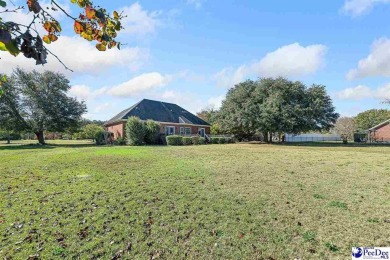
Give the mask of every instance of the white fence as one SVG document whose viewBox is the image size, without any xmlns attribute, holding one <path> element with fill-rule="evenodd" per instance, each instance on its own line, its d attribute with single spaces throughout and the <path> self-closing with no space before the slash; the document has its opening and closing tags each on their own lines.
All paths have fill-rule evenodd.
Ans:
<svg viewBox="0 0 390 260">
<path fill-rule="evenodd" d="M 342 141 L 341 137 L 339 135 L 333 134 L 302 134 L 298 135 L 286 134 L 285 137 L 285 142 L 325 142 L 338 141 Z"/>
</svg>

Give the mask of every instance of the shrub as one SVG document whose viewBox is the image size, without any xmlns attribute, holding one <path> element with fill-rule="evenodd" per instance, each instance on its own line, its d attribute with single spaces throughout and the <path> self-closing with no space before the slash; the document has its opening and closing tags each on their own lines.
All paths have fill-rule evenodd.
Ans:
<svg viewBox="0 0 390 260">
<path fill-rule="evenodd" d="M 144 143 L 146 132 L 146 128 L 144 123 L 137 117 L 131 117 L 127 119 L 126 128 L 126 135 L 128 144 L 138 146 L 136 145 L 141 145 Z"/>
<path fill-rule="evenodd" d="M 227 142 L 226 138 L 224 137 L 220 137 L 218 141 L 219 144 L 226 144 Z"/>
<path fill-rule="evenodd" d="M 202 145 L 206 144 L 206 139 L 203 137 L 199 137 L 199 144 Z"/>
<path fill-rule="evenodd" d="M 100 131 L 102 132 L 96 134 L 96 144 L 99 145 L 105 145 L 109 143 L 112 139 L 113 133 L 104 131 Z"/>
<path fill-rule="evenodd" d="M 171 136 L 167 136 L 166 139 L 168 145 L 177 146 L 182 145 L 183 143 L 183 137 L 175 135 L 169 135 Z"/>
<path fill-rule="evenodd" d="M 193 136 L 192 138 L 191 136 L 192 142 L 194 145 L 199 145 L 199 137 L 197 136 Z"/>
<path fill-rule="evenodd" d="M 211 143 L 214 144 L 218 144 L 219 142 L 219 138 L 217 137 L 211 137 L 210 140 Z"/>
<path fill-rule="evenodd" d="M 158 144 L 160 135 L 160 125 L 156 122 L 152 120 L 148 120 L 146 123 L 145 128 L 146 126 L 146 131 L 145 140 L 146 144 Z"/>
<path fill-rule="evenodd" d="M 190 137 L 183 137 L 182 141 L 183 143 L 183 145 L 190 145 L 194 142 L 192 142 L 192 138 Z"/>
<path fill-rule="evenodd" d="M 120 136 L 114 141 L 115 146 L 116 145 L 126 145 L 126 139 Z"/>
</svg>

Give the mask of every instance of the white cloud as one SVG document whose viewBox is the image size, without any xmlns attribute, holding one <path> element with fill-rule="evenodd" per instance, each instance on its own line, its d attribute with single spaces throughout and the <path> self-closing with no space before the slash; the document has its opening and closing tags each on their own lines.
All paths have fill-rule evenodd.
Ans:
<svg viewBox="0 0 390 260">
<path fill-rule="evenodd" d="M 119 67 L 131 70 L 137 70 L 149 57 L 148 51 L 136 47 L 132 48 L 128 47 L 120 50 L 116 48 L 102 52 L 98 51 L 93 44 L 77 36 L 72 37 L 66 36 L 60 36 L 57 41 L 49 45 L 47 45 L 48 49 L 58 56 L 63 63 L 69 67 L 76 73 L 99 74 L 111 68 Z M 34 69 L 39 71 L 48 70 L 58 71 L 68 75 L 72 73 L 66 70 L 62 64 L 56 60 L 54 56 L 48 54 L 48 63 L 43 66 L 35 66 L 35 60 L 25 58 L 22 53 L 15 57 L 6 52 L 0 52 L 0 64 L 2 68 L 2 72 L 7 74 L 11 73 L 14 68 L 18 67 L 28 70 L 32 70 Z M 5 66 L 1 64 L 7 64 Z"/>
<path fill-rule="evenodd" d="M 364 14 L 368 12 L 377 4 L 383 4 L 390 3 L 390 0 L 346 0 L 343 7 L 342 6 L 342 11 L 353 16 L 358 16 Z"/>
<path fill-rule="evenodd" d="M 113 96 L 120 97 L 131 97 L 135 95 L 155 88 L 162 87 L 169 83 L 172 79 L 172 77 L 168 75 L 162 75 L 156 72 L 151 73 L 146 73 L 136 77 L 126 82 L 122 83 L 107 90 L 107 93 Z"/>
<path fill-rule="evenodd" d="M 90 100 L 94 99 L 103 95 L 107 92 L 108 88 L 106 87 L 100 88 L 95 90 L 88 86 L 84 85 L 73 85 L 69 91 L 69 95 L 73 97 L 75 97 L 81 100 Z"/>
<path fill-rule="evenodd" d="M 197 9 L 200 9 L 201 8 L 204 1 L 205 0 L 187 0 L 187 4 L 192 5 Z"/>
<path fill-rule="evenodd" d="M 315 73 L 324 63 L 324 56 L 327 50 L 326 46 L 322 45 L 310 45 L 306 47 L 302 46 L 298 43 L 287 45 L 280 48 L 273 52 L 269 53 L 261 60 L 257 63 L 253 64 L 253 68 L 255 72 L 263 77 L 294 76 L 302 76 Z"/>
<path fill-rule="evenodd" d="M 249 64 L 243 65 L 236 69 L 231 68 L 225 68 L 213 76 L 219 86 L 231 87 L 236 84 L 252 76 L 267 77 L 277 77 L 281 76 L 288 77 L 295 77 L 313 74 L 319 70 L 324 64 L 324 57 L 328 48 L 323 45 L 310 45 L 305 47 L 300 45 L 299 43 L 294 43 L 292 44 L 283 46 L 275 51 L 268 53 L 265 57 L 258 61 Z"/>
<path fill-rule="evenodd" d="M 150 33 L 154 33 L 157 26 L 158 26 L 159 22 L 157 18 L 160 12 L 156 11 L 152 12 L 149 12 L 143 9 L 141 5 L 137 2 L 130 6 L 124 7 L 119 10 L 126 16 L 122 19 L 122 24 L 124 28 L 123 32 L 133 34 L 137 34 L 144 35 Z"/>
<path fill-rule="evenodd" d="M 246 66 L 247 65 L 243 65 L 236 69 L 235 69 L 231 67 L 222 69 L 222 70 L 215 74 L 213 77 L 216 81 L 218 86 L 223 87 L 231 87 L 243 81 L 248 78 L 251 73 L 252 75 L 252 69 Z"/>
<path fill-rule="evenodd" d="M 98 113 L 103 112 L 112 108 L 113 106 L 113 104 L 108 102 L 101 104 L 95 107 L 94 112 L 94 113 Z"/>
<path fill-rule="evenodd" d="M 209 98 L 207 103 L 214 109 L 218 109 L 217 110 L 221 108 L 223 100 L 225 100 L 225 95 L 220 95 L 220 96 Z"/>
<path fill-rule="evenodd" d="M 347 79 L 350 80 L 361 78 L 378 76 L 382 76 L 386 77 L 390 76 L 390 39 L 386 38 L 382 38 L 375 41 L 372 45 L 370 54 L 365 58 L 359 61 L 357 68 L 350 70 L 347 74 Z"/>
<path fill-rule="evenodd" d="M 387 85 L 374 89 L 371 88 L 363 85 L 359 85 L 355 87 L 349 88 L 347 88 L 337 93 L 336 94 L 336 98 L 344 100 L 354 100 L 373 99 L 377 99 L 381 100 L 388 99 L 390 98 L 390 84 L 387 84 Z"/>
</svg>

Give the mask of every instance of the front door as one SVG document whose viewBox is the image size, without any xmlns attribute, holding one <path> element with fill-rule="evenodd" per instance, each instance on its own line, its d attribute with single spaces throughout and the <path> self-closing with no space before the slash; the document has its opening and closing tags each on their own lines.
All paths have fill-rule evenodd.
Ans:
<svg viewBox="0 0 390 260">
<path fill-rule="evenodd" d="M 198 134 L 202 137 L 205 137 L 205 129 L 203 128 L 199 128 Z"/>
</svg>

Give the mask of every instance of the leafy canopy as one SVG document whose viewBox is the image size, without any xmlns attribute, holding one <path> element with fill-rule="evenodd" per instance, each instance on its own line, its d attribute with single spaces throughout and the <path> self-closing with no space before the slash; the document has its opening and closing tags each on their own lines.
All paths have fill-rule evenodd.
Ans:
<svg viewBox="0 0 390 260">
<path fill-rule="evenodd" d="M 389 119 L 390 119 L 390 110 L 384 109 L 371 109 L 358 114 L 355 118 L 356 128 L 361 131 L 367 130 Z"/>
<path fill-rule="evenodd" d="M 241 83 L 229 90 L 226 99 L 223 103 L 218 117 L 221 126 L 228 132 L 234 134 L 239 138 L 248 138 L 257 132 L 268 133 L 296 133 L 326 130 L 332 127 L 339 115 L 335 111 L 331 98 L 326 93 L 325 86 L 319 85 L 313 85 L 309 88 L 299 81 L 293 82 L 283 78 L 266 78 L 255 81 L 249 80 Z"/>
<path fill-rule="evenodd" d="M 67 17 L 73 20 L 75 33 L 87 40 L 96 42 L 96 48 L 100 51 L 104 51 L 112 48 L 116 46 L 120 50 L 120 42 L 116 41 L 117 34 L 122 28 L 121 20 L 124 16 L 115 11 L 111 14 L 106 9 L 94 5 L 92 1 L 88 0 L 71 0 L 71 3 L 78 5 L 82 10 L 78 17 L 74 17 L 67 13 L 62 6 L 54 0 L 51 0 L 51 8 L 43 9 L 38 0 L 27 0 L 27 8 L 33 15 L 30 24 L 22 24 L 18 21 L 6 21 L 0 17 L 0 51 L 6 51 L 15 56 L 21 53 L 27 58 L 31 58 L 35 60 L 37 65 L 47 63 L 47 55 L 52 54 L 62 63 L 57 56 L 49 51 L 45 45 L 57 41 L 62 31 L 61 24 L 53 17 L 52 13 L 60 11 L 64 13 Z M 17 12 L 25 9 L 25 6 L 19 6 L 12 9 L 8 9 L 7 2 L 0 0 L 0 13 L 13 12 Z M 35 28 L 36 23 L 40 23 L 46 31 L 46 35 L 40 35 Z M 68 69 L 65 64 L 62 64 Z"/>
<path fill-rule="evenodd" d="M 30 72 L 26 72 L 18 68 L 6 83 L 10 86 L 6 88 L 10 94 L 3 95 L 2 99 L 7 101 L 1 103 L 10 114 L 14 122 L 13 129 L 21 131 L 24 130 L 34 132 L 41 139 L 44 131 L 58 132 L 62 132 L 68 128 L 73 127 L 77 127 L 83 114 L 87 111 L 85 103 L 70 97 L 67 94 L 70 88 L 69 82 L 67 78 L 61 74 L 48 71 L 41 73 L 34 71 Z M 43 139 L 39 142 L 44 143 Z"/>
</svg>

